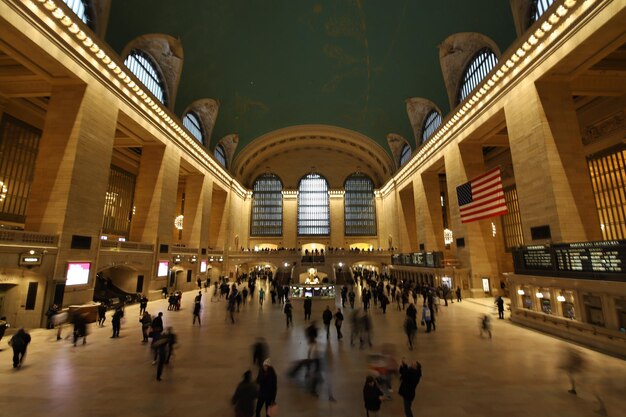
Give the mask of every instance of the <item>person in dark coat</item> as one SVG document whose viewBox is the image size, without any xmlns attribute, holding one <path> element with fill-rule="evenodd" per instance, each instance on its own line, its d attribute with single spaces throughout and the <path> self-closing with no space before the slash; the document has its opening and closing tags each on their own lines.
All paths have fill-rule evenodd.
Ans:
<svg viewBox="0 0 626 417">
<path fill-rule="evenodd" d="M 158 336 L 162 333 L 164 328 L 163 321 L 162 316 L 163 318 L 163 313 L 159 312 L 157 317 L 155 317 L 152 321 L 151 325 L 151 329 L 152 337 Z"/>
<path fill-rule="evenodd" d="M 253 363 L 261 369 L 262 369 L 264 362 L 269 356 L 269 348 L 266 341 L 263 337 L 258 337 L 256 341 L 253 346 L 252 353 Z"/>
<path fill-rule="evenodd" d="M 79 312 L 75 312 L 73 318 L 74 325 L 73 338 L 73 345 L 76 346 L 78 340 L 81 336 L 83 339 L 83 344 L 86 344 L 87 326 L 87 320 L 85 316 Z"/>
<path fill-rule="evenodd" d="M 122 309 L 118 307 L 112 317 L 112 324 L 113 332 L 111 338 L 118 338 L 119 336 L 120 331 L 121 327 L 121 320 L 124 314 Z"/>
<path fill-rule="evenodd" d="M 380 409 L 383 398 L 383 393 L 376 383 L 374 377 L 370 375 L 371 376 L 367 376 L 363 390 L 363 396 L 367 417 L 376 417 Z"/>
<path fill-rule="evenodd" d="M 268 408 L 275 403 L 277 392 L 277 376 L 275 371 L 271 364 L 270 359 L 268 358 L 264 360 L 262 368 L 259 371 L 256 381 L 258 385 L 258 397 L 256 407 L 256 417 L 260 417 L 260 414 L 264 404 L 267 417 L 268 413 Z"/>
<path fill-rule="evenodd" d="M 502 297 L 500 296 L 496 299 L 495 303 L 497 306 L 499 319 L 504 319 L 504 301 Z"/>
<path fill-rule="evenodd" d="M 293 314 L 292 312 L 293 308 L 289 300 L 287 299 L 283 308 L 283 311 L 286 317 L 286 325 L 288 329 L 291 326 L 289 325 L 293 326 Z"/>
<path fill-rule="evenodd" d="M 310 320 L 311 316 L 312 308 L 312 301 L 311 297 L 306 297 L 303 304 L 304 306 L 304 319 L 306 320 Z"/>
<path fill-rule="evenodd" d="M 330 326 L 333 318 L 333 314 L 331 311 L 329 306 L 327 305 L 322 315 L 322 319 L 326 330 L 327 336 L 327 340 L 329 340 L 330 336 Z"/>
<path fill-rule="evenodd" d="M 103 327 L 104 323 L 106 319 L 106 315 L 107 307 L 102 303 L 98 306 L 97 310 L 98 312 L 98 323 L 99 327 Z"/>
<path fill-rule="evenodd" d="M 21 327 L 12 337 L 9 342 L 13 350 L 13 368 L 18 368 L 22 365 L 26 353 L 27 347 L 31 340 L 31 336 Z"/>
<path fill-rule="evenodd" d="M 421 366 L 417 360 L 409 365 L 403 360 L 399 370 L 401 382 L 398 393 L 403 398 L 405 417 L 414 417 L 411 409 L 412 403 L 415 397 L 415 390 L 420 381 L 422 375 Z"/>
<path fill-rule="evenodd" d="M 148 298 L 144 295 L 142 295 L 140 301 L 140 316 L 144 315 L 143 314 L 146 310 L 148 302 Z"/>
<path fill-rule="evenodd" d="M 255 400 L 257 396 L 257 387 L 252 381 L 252 373 L 248 369 L 243 376 L 243 380 L 239 383 L 233 396 L 230 402 L 234 405 L 235 413 L 235 417 L 253 417 L 255 409 Z"/>
<path fill-rule="evenodd" d="M 340 308 L 338 308 L 337 311 L 334 316 L 335 318 L 335 325 L 337 332 L 337 338 L 342 340 L 343 336 L 341 330 L 342 324 L 344 320 L 344 317 L 342 313 Z"/>
</svg>

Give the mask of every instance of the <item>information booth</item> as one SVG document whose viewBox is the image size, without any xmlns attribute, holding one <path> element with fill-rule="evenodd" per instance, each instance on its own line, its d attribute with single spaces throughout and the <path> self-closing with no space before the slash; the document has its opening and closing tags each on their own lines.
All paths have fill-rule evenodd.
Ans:
<svg viewBox="0 0 626 417">
<path fill-rule="evenodd" d="M 320 299 L 324 299 L 335 298 L 335 285 L 323 284 L 318 285 L 308 284 L 296 284 L 290 286 L 290 296 L 295 299 L 303 299 L 307 297 L 315 298 Z"/>
</svg>

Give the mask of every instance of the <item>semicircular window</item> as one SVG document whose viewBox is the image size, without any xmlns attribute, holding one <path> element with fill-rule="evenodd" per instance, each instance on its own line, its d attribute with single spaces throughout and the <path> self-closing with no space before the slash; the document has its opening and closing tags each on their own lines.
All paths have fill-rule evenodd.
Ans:
<svg viewBox="0 0 626 417">
<path fill-rule="evenodd" d="M 298 191 L 298 217 L 297 221 L 298 227 L 298 235 L 309 236 L 328 236 L 330 233 L 330 220 L 329 203 L 328 184 L 325 178 L 318 174 L 311 173 L 304 177 L 300 181 Z"/>
<path fill-rule="evenodd" d="M 282 184 L 280 180 L 276 175 L 267 173 L 262 175 L 257 178 L 253 185 L 251 223 L 251 236 L 282 236 L 282 216 L 283 212 L 282 197 Z"/>
<path fill-rule="evenodd" d="M 530 14 L 531 24 L 538 20 L 554 2 L 554 0 L 533 0 L 531 6 L 531 10 Z"/>
<path fill-rule="evenodd" d="M 400 166 L 402 166 L 411 159 L 411 147 L 407 144 L 406 143 L 402 149 L 400 159 Z"/>
<path fill-rule="evenodd" d="M 344 199 L 344 211 L 345 235 L 350 236 L 372 236 L 376 235 L 376 216 L 373 181 L 366 175 L 359 173 L 355 173 L 348 177 L 344 185 L 345 192 Z"/>
<path fill-rule="evenodd" d="M 488 48 L 484 48 L 474 55 L 474 56 L 467 66 L 464 72 L 458 96 L 458 103 L 462 102 L 482 81 L 496 65 L 498 61 L 498 58 L 492 50 Z"/>
<path fill-rule="evenodd" d="M 214 154 L 214 155 L 218 161 L 222 166 L 227 167 L 226 154 L 223 145 L 219 144 L 215 147 Z"/>
<path fill-rule="evenodd" d="M 87 6 L 85 0 L 63 0 L 66 5 L 71 9 L 74 14 L 82 20 L 85 24 L 89 24 L 90 19 L 87 12 Z"/>
<path fill-rule="evenodd" d="M 420 144 L 425 143 L 428 138 L 438 129 L 442 122 L 442 118 L 440 114 L 436 110 L 432 110 L 425 119 L 424 125 L 422 131 L 421 141 Z"/>
<path fill-rule="evenodd" d="M 204 141 L 202 125 L 199 118 L 195 113 L 190 111 L 186 113 L 183 119 L 183 124 L 187 129 L 199 142 L 203 143 Z"/>
<path fill-rule="evenodd" d="M 148 89 L 159 101 L 165 105 L 167 105 L 167 99 L 164 86 L 165 85 L 157 69 L 157 65 L 153 61 L 151 57 L 141 50 L 134 49 L 128 55 L 124 62 L 126 66 Z"/>
</svg>

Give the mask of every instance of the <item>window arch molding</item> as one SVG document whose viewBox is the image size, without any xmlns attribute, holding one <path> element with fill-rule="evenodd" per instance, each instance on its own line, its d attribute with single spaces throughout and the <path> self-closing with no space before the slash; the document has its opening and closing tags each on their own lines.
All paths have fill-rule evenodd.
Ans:
<svg viewBox="0 0 626 417">
<path fill-rule="evenodd" d="M 442 122 L 442 117 L 440 112 L 435 109 L 431 109 L 424 119 L 421 131 L 420 141 L 419 143 L 420 145 L 424 143 L 437 131 L 440 126 Z"/>
<path fill-rule="evenodd" d="M 458 104 L 465 100 L 482 82 L 487 76 L 493 68 L 497 65 L 498 59 L 497 55 L 489 48 L 485 47 L 476 52 L 464 68 L 459 86 L 459 90 L 457 94 L 457 104 Z"/>
<path fill-rule="evenodd" d="M 181 75 L 184 56 L 181 40 L 169 35 L 157 33 L 155 34 L 147 34 L 137 37 L 127 44 L 122 53 L 122 57 L 127 57 L 133 50 L 139 50 L 148 55 L 156 66 L 156 70 L 162 80 L 167 98 L 167 102 L 166 107 L 172 110 L 175 102 Z"/>
<path fill-rule="evenodd" d="M 195 112 L 190 110 L 191 111 L 187 111 L 183 117 L 183 124 L 192 135 L 194 137 L 201 143 L 204 144 L 205 142 L 205 130 L 202 122 L 199 116 Z"/>
<path fill-rule="evenodd" d="M 410 160 L 412 155 L 412 151 L 411 146 L 407 143 L 405 143 L 401 150 L 400 154 L 399 165 L 400 167 Z"/>
<path fill-rule="evenodd" d="M 132 49 L 123 62 L 125 65 L 139 80 L 158 100 L 166 106 L 168 106 L 169 100 L 167 92 L 167 87 L 165 83 L 159 67 L 155 60 L 146 52 L 140 49 Z"/>
<path fill-rule="evenodd" d="M 450 106 L 452 110 L 460 103 L 459 97 L 460 87 L 466 69 L 478 52 L 486 48 L 490 49 L 498 59 L 501 55 L 500 51 L 496 43 L 488 37 L 480 33 L 470 32 L 463 32 L 454 34 L 445 39 L 439 46 L 439 53 L 440 65 L 445 84 Z"/>
<path fill-rule="evenodd" d="M 283 207 L 282 196 L 283 184 L 280 178 L 276 175 L 272 173 L 265 173 L 256 178 L 253 184 L 251 223 L 251 228 L 250 232 L 251 236 L 282 236 Z"/>
<path fill-rule="evenodd" d="M 374 183 L 370 177 L 362 173 L 357 172 L 347 177 L 344 183 L 344 228 L 346 236 L 376 236 L 376 213 L 374 189 Z"/>
<path fill-rule="evenodd" d="M 326 236 L 330 235 L 330 203 L 328 182 L 325 177 L 317 173 L 310 173 L 301 178 L 298 184 L 298 208 L 297 227 L 299 236 Z"/>
</svg>

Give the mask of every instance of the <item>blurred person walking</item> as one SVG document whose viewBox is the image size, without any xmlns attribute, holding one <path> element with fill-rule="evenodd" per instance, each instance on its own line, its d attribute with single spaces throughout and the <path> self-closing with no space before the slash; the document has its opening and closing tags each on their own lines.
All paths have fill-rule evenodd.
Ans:
<svg viewBox="0 0 626 417">
<path fill-rule="evenodd" d="M 9 342 L 9 344 L 13 350 L 13 368 L 19 368 L 23 363 L 27 348 L 28 345 L 31 341 L 31 336 L 23 329 L 25 328 L 20 328 L 12 337 Z"/>
<path fill-rule="evenodd" d="M 266 358 L 263 362 L 263 364 L 259 371 L 256 381 L 258 385 L 258 395 L 256 407 L 256 417 L 260 417 L 260 414 L 264 404 L 265 406 L 266 416 L 270 415 L 269 409 L 275 404 L 277 393 L 277 376 L 269 358 Z"/>
<path fill-rule="evenodd" d="M 384 399 L 383 392 L 376 383 L 375 378 L 369 374 L 366 378 L 365 384 L 363 390 L 363 396 L 366 413 L 366 417 L 376 417 L 379 415 L 379 411 L 381 407 L 382 401 Z"/>
<path fill-rule="evenodd" d="M 405 417 L 414 417 L 411 409 L 413 400 L 414 402 L 416 388 L 420 381 L 422 375 L 420 362 L 414 361 L 409 364 L 406 363 L 404 359 L 403 359 L 399 370 L 401 382 L 398 393 L 403 399 Z"/>
<path fill-rule="evenodd" d="M 235 417 L 253 417 L 255 410 L 255 401 L 257 397 L 257 388 L 256 384 L 252 382 L 252 372 L 248 370 L 244 373 L 242 381 L 238 385 L 231 399 L 231 403 L 234 407 L 235 413 Z"/>
</svg>

